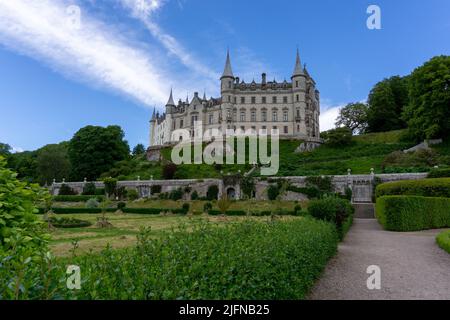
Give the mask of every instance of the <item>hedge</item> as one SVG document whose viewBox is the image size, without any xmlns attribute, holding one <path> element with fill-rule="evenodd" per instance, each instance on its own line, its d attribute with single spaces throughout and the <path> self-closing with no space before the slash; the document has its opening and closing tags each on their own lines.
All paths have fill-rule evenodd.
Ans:
<svg viewBox="0 0 450 320">
<path fill-rule="evenodd" d="M 195 225 L 193 230 L 176 230 L 162 237 L 154 238 L 144 232 L 139 235 L 137 247 L 123 250 L 115 250 L 107 249 L 99 253 L 83 255 L 75 258 L 71 263 L 79 266 L 83 273 L 83 282 L 80 290 L 67 290 L 64 260 L 54 267 L 40 266 L 27 269 L 29 278 L 35 275 L 33 290 L 26 292 L 26 299 L 38 298 L 42 296 L 49 298 L 89 300 L 143 300 L 148 299 L 165 300 L 252 300 L 275 299 L 279 300 L 304 299 L 321 274 L 330 258 L 336 253 L 338 240 L 335 228 L 329 223 L 308 218 L 289 221 L 246 221 L 229 223 L 217 228 L 215 224 L 207 223 L 200 225 Z M 50 295 L 44 295 L 46 280 L 51 288 Z M 47 278 L 42 279 L 41 272 L 48 269 Z"/>
<path fill-rule="evenodd" d="M 436 239 L 436 243 L 444 250 L 450 254 L 450 230 L 446 231 L 445 231 L 437 235 Z"/>
<path fill-rule="evenodd" d="M 125 208 L 121 210 L 125 213 L 136 214 L 144 214 L 157 215 L 163 212 L 171 212 L 175 214 L 186 214 L 187 212 L 185 209 L 181 208 L 130 208 Z"/>
<path fill-rule="evenodd" d="M 242 210 L 227 210 L 225 214 L 229 216 L 245 216 L 246 214 L 246 212 Z M 220 215 L 222 214 L 220 210 L 209 210 L 208 213 L 210 215 Z"/>
<path fill-rule="evenodd" d="M 450 198 L 411 196 L 384 196 L 377 199 L 376 206 L 376 216 L 381 225 L 387 230 L 394 231 L 414 231 L 438 228 L 450 227 Z"/>
<path fill-rule="evenodd" d="M 429 172 L 428 177 L 429 178 L 439 178 L 450 177 L 450 168 L 445 168 L 447 169 L 434 169 Z"/>
<path fill-rule="evenodd" d="M 102 212 L 102 208 L 76 208 L 72 207 L 68 208 L 58 207 L 52 207 L 51 210 L 56 214 L 97 214 Z M 114 212 L 118 209 L 114 208 L 109 208 L 105 211 L 110 212 Z M 39 214 L 43 214 L 45 213 L 45 209 L 43 208 L 39 208 Z"/>
<path fill-rule="evenodd" d="M 58 202 L 85 202 L 93 198 L 97 199 L 100 202 L 104 200 L 105 198 L 104 196 L 96 195 L 60 195 L 56 196 L 53 196 L 53 201 Z"/>
<path fill-rule="evenodd" d="M 53 217 L 49 219 L 49 221 L 53 227 L 60 228 L 77 228 L 88 227 L 92 225 L 93 224 L 89 221 L 71 218 L 61 218 Z"/>
<path fill-rule="evenodd" d="M 450 197 L 450 178 L 434 178 L 432 179 L 414 180 L 398 181 L 385 183 L 381 184 L 376 187 L 376 197 L 391 195 L 410 195 L 414 196 L 435 197 Z"/>
</svg>

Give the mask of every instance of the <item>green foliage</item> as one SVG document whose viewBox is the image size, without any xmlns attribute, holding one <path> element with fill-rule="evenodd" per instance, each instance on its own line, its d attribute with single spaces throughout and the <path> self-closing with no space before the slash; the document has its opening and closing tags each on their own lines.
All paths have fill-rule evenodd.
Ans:
<svg viewBox="0 0 450 320">
<path fill-rule="evenodd" d="M 189 211 L 190 207 L 189 203 L 185 203 L 182 205 L 182 209 L 186 215 Z"/>
<path fill-rule="evenodd" d="M 409 90 L 410 101 L 404 112 L 404 117 L 407 121 L 410 132 L 416 139 L 421 140 L 431 138 L 441 138 L 450 136 L 450 92 L 449 88 L 450 84 L 450 56 L 438 56 L 433 58 L 422 66 L 414 70 L 410 77 Z"/>
<path fill-rule="evenodd" d="M 58 217 L 51 217 L 50 219 L 49 217 L 49 222 L 53 227 L 60 228 L 79 228 L 91 226 L 92 224 L 91 222 L 79 219 L 74 218 Z"/>
<path fill-rule="evenodd" d="M 39 179 L 37 173 L 37 151 L 26 151 L 24 152 L 12 154 L 8 156 L 8 165 L 12 170 L 18 174 L 18 178 L 25 181 L 37 183 Z"/>
<path fill-rule="evenodd" d="M 308 210 L 309 214 L 313 217 L 322 220 L 331 222 L 335 224 L 337 228 L 340 238 L 343 239 L 343 238 L 350 227 L 354 211 L 353 207 L 349 201 L 341 198 L 329 196 L 319 200 L 314 200 L 309 203 Z"/>
<path fill-rule="evenodd" d="M 10 155 L 11 153 L 12 147 L 10 145 L 3 143 L 0 142 L 0 156 L 6 157 Z"/>
<path fill-rule="evenodd" d="M 450 168 L 445 168 L 447 169 L 434 169 L 429 172 L 428 177 L 429 178 L 439 178 L 450 177 Z"/>
<path fill-rule="evenodd" d="M 151 189 L 151 193 L 152 195 L 155 194 L 161 193 L 162 187 L 161 185 L 153 185 L 149 188 Z"/>
<path fill-rule="evenodd" d="M 367 115 L 368 125 L 368 132 L 380 132 L 401 129 L 406 127 L 406 124 L 401 116 L 404 109 L 408 103 L 408 77 L 403 77 L 395 76 L 384 80 L 376 84 L 369 94 L 368 100 L 369 108 Z"/>
<path fill-rule="evenodd" d="M 253 194 L 255 191 L 255 181 L 253 177 L 249 176 L 245 176 L 241 178 L 241 180 L 240 184 L 241 190 L 245 198 L 249 199 L 252 198 Z"/>
<path fill-rule="evenodd" d="M 367 126 L 367 121 L 368 105 L 364 103 L 350 103 L 346 105 L 346 106 L 339 110 L 339 115 L 336 121 L 336 127 L 345 127 L 349 129 L 354 134 L 358 133 L 362 133 L 366 130 Z"/>
<path fill-rule="evenodd" d="M 223 212 L 219 210 L 208 210 L 208 214 L 211 215 L 215 216 L 219 215 L 236 216 L 245 216 L 246 214 L 246 212 L 242 210 L 227 210 Z"/>
<path fill-rule="evenodd" d="M 84 185 L 82 195 L 96 195 L 97 189 L 94 182 L 89 182 Z"/>
<path fill-rule="evenodd" d="M 341 128 L 332 129 L 321 133 L 321 138 L 324 140 L 325 144 L 331 147 L 335 148 L 340 147 L 347 146 L 352 144 L 352 130 L 346 127 L 339 127 Z"/>
<path fill-rule="evenodd" d="M 208 211 L 212 210 L 212 206 L 213 207 L 211 203 L 210 202 L 206 202 L 204 205 L 203 210 L 203 212 L 207 213 Z"/>
<path fill-rule="evenodd" d="M 87 208 L 98 208 L 99 206 L 99 201 L 95 198 L 90 198 L 92 199 L 87 200 L 85 206 Z"/>
<path fill-rule="evenodd" d="M 111 169 L 116 162 L 123 160 L 129 157 L 129 148 L 128 144 L 124 139 L 124 133 L 119 126 L 109 126 L 105 128 L 97 126 L 87 126 L 78 131 L 69 142 L 69 156 L 72 166 L 72 176 L 74 180 L 81 180 L 85 178 L 92 181 L 100 177 L 101 174 Z"/>
<path fill-rule="evenodd" d="M 144 145 L 142 144 L 137 144 L 133 149 L 132 154 L 135 156 L 144 155 L 146 151 Z"/>
<path fill-rule="evenodd" d="M 174 200 L 174 201 L 181 200 L 183 197 L 183 190 L 180 188 L 173 190 L 170 192 L 169 199 Z"/>
<path fill-rule="evenodd" d="M 446 230 L 448 231 L 441 232 L 441 233 L 437 235 L 436 239 L 436 243 L 444 250 L 450 254 L 450 230 Z"/>
<path fill-rule="evenodd" d="M 333 185 L 332 183 L 333 177 L 329 176 L 308 176 L 310 177 L 306 177 L 305 181 L 307 186 L 311 187 L 315 187 L 322 193 L 331 193 L 333 190 Z"/>
<path fill-rule="evenodd" d="M 318 188 L 314 186 L 306 187 L 299 187 L 292 185 L 290 185 L 287 190 L 293 192 L 300 193 L 306 195 L 309 199 L 320 198 L 322 194 Z"/>
<path fill-rule="evenodd" d="M 64 196 L 77 195 L 77 192 L 71 188 L 71 187 L 66 184 L 62 184 L 59 190 L 58 195 L 60 196 Z"/>
<path fill-rule="evenodd" d="M 221 198 L 217 201 L 217 206 L 219 209 L 222 215 L 226 215 L 225 214 L 230 206 L 231 206 L 231 202 L 225 194 L 223 194 Z"/>
<path fill-rule="evenodd" d="M 110 198 L 112 197 L 116 194 L 117 188 L 117 179 L 113 178 L 105 178 L 103 181 L 105 188 L 106 195 Z"/>
<path fill-rule="evenodd" d="M 42 185 L 47 184 L 51 184 L 54 178 L 55 180 L 60 181 L 64 178 L 70 177 L 71 171 L 71 165 L 68 154 L 68 142 L 62 142 L 64 143 L 47 145 L 37 151 L 37 173 L 39 181 Z"/>
<path fill-rule="evenodd" d="M 384 172 L 389 173 L 387 168 L 423 168 L 432 167 L 438 164 L 438 156 L 436 152 L 432 150 L 416 150 L 418 151 L 405 153 L 401 151 L 396 151 L 386 156 L 383 161 L 381 165 Z"/>
<path fill-rule="evenodd" d="M 126 207 L 126 203 L 124 202 L 118 202 L 117 204 L 117 208 L 118 210 L 122 210 L 122 212 L 125 207 Z"/>
<path fill-rule="evenodd" d="M 273 184 L 268 186 L 267 191 L 268 199 L 274 201 L 272 200 L 276 200 L 280 193 L 280 189 L 278 185 L 279 184 Z"/>
<path fill-rule="evenodd" d="M 450 227 L 450 199 L 448 198 L 413 196 L 383 196 L 377 199 L 376 206 L 376 216 L 381 225 L 387 230 L 394 231 L 414 231 L 438 228 Z"/>
<path fill-rule="evenodd" d="M 174 163 L 170 162 L 169 162 L 165 164 L 162 169 L 162 175 L 164 179 L 169 180 L 174 179 L 176 171 L 177 171 L 177 167 Z"/>
<path fill-rule="evenodd" d="M 217 185 L 212 185 L 208 187 L 207 192 L 207 196 L 206 194 L 207 200 L 211 201 L 216 200 L 218 199 L 219 189 Z"/>
<path fill-rule="evenodd" d="M 53 200 L 56 202 L 83 202 L 87 201 L 91 199 L 95 199 L 96 201 L 100 202 L 104 200 L 104 196 L 81 195 L 59 195 L 57 196 L 53 196 Z"/>
<path fill-rule="evenodd" d="M 127 196 L 129 201 L 133 201 L 138 199 L 139 197 L 138 193 L 136 189 L 128 189 L 127 192 Z"/>
<path fill-rule="evenodd" d="M 198 192 L 196 191 L 194 191 L 191 195 L 191 200 L 198 200 L 199 198 Z"/>
<path fill-rule="evenodd" d="M 430 197 L 450 197 L 450 178 L 435 178 L 433 179 L 413 180 L 401 181 L 397 181 L 385 183 L 381 184 L 377 186 L 375 191 L 376 197 L 379 197 L 389 195 L 410 195 Z"/>
</svg>

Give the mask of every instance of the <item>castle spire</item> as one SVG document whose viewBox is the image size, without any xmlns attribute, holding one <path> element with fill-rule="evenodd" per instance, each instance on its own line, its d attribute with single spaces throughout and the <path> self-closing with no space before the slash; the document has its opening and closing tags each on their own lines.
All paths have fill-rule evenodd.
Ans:
<svg viewBox="0 0 450 320">
<path fill-rule="evenodd" d="M 167 106 L 175 106 L 175 104 L 173 98 L 173 91 L 171 88 L 170 95 L 169 99 L 166 105 Z"/>
<path fill-rule="evenodd" d="M 292 77 L 294 77 L 299 75 L 303 75 L 303 70 L 301 62 L 298 48 L 297 47 L 296 62 L 294 70 Z"/>
<path fill-rule="evenodd" d="M 230 59 L 229 50 L 227 50 L 227 55 L 226 62 L 223 74 L 221 78 L 227 77 L 234 78 L 234 76 L 232 70 L 231 63 Z"/>
<path fill-rule="evenodd" d="M 206 95 L 206 91 L 204 90 L 203 100 L 206 101 L 207 100 Z"/>
<path fill-rule="evenodd" d="M 156 118 L 156 112 L 154 107 L 153 110 L 151 121 L 152 120 L 153 122 Z"/>
</svg>

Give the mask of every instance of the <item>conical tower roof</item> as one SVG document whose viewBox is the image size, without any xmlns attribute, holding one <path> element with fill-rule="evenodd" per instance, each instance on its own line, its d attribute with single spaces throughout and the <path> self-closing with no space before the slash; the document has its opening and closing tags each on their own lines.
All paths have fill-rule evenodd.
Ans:
<svg viewBox="0 0 450 320">
<path fill-rule="evenodd" d="M 304 74 L 300 58 L 299 51 L 297 48 L 296 61 L 296 62 L 292 77 L 299 76 Z"/>
<path fill-rule="evenodd" d="M 221 78 L 228 77 L 234 78 L 234 76 L 232 70 L 231 63 L 230 59 L 229 50 L 227 50 L 227 55 L 226 62 L 225 66 L 224 71 Z"/>
<path fill-rule="evenodd" d="M 170 95 L 169 99 L 166 105 L 167 106 L 175 106 L 174 100 L 173 97 L 173 91 L 171 88 Z"/>
</svg>

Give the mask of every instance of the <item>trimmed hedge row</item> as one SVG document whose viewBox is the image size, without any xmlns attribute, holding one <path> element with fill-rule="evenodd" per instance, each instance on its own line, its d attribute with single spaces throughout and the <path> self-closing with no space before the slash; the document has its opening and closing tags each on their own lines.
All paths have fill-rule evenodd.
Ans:
<svg viewBox="0 0 450 320">
<path fill-rule="evenodd" d="M 163 212 L 171 212 L 175 214 L 185 214 L 187 213 L 186 209 L 180 208 L 175 209 L 159 208 L 121 208 L 122 212 L 126 213 L 135 214 L 144 214 L 157 215 Z M 52 208 L 52 211 L 57 214 L 97 214 L 102 213 L 102 208 Z M 105 211 L 109 213 L 115 212 L 119 209 L 115 208 L 109 208 Z M 45 209 L 43 208 L 39 208 L 39 214 L 45 214 Z"/>
<path fill-rule="evenodd" d="M 413 196 L 436 197 L 450 197 L 450 178 L 432 178 L 434 179 L 413 180 L 399 181 L 384 183 L 377 186 L 376 191 L 376 197 L 386 196 L 391 195 L 409 195 Z"/>
<path fill-rule="evenodd" d="M 384 196 L 377 199 L 376 206 L 376 216 L 380 223 L 386 230 L 395 231 L 415 231 L 438 228 L 450 227 L 450 199 L 448 198 L 413 196 Z"/>
<path fill-rule="evenodd" d="M 53 196 L 53 201 L 58 202 L 85 202 L 93 198 L 100 202 L 102 202 L 105 198 L 104 196 L 96 195 L 59 195 L 57 196 Z"/>
<path fill-rule="evenodd" d="M 428 177 L 429 178 L 439 178 L 450 177 L 450 168 L 445 168 L 447 169 L 434 169 L 429 172 Z"/>
<path fill-rule="evenodd" d="M 304 299 L 330 259 L 336 253 L 338 241 L 336 230 L 332 224 L 310 218 L 268 222 L 248 221 L 226 224 L 219 228 L 212 224 L 195 225 L 192 231 L 183 230 L 172 232 L 170 236 L 154 239 L 143 234 L 138 237 L 139 241 L 135 248 L 127 250 L 106 250 L 98 254 L 79 256 L 73 262 L 83 270 L 83 284 L 80 290 L 67 290 L 65 281 L 60 281 L 55 294 L 66 299 L 110 299 L 205 300 L 222 300 Z M 55 274 L 51 279 L 58 281 L 64 277 L 65 268 L 54 269 Z M 37 284 L 38 288 L 46 286 Z"/>
<path fill-rule="evenodd" d="M 445 231 L 437 235 L 436 239 L 436 243 L 444 250 L 450 254 L 450 230 L 446 231 Z"/>
</svg>

